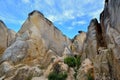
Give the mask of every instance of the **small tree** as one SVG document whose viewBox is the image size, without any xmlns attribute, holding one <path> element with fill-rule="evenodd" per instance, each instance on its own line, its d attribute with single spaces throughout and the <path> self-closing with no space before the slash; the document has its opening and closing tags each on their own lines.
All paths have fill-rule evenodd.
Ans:
<svg viewBox="0 0 120 80">
<path fill-rule="evenodd" d="M 67 56 L 64 60 L 64 63 L 68 65 L 70 67 L 74 67 L 72 68 L 76 67 L 76 61 L 75 57 L 71 56 L 68 57 Z"/>
<path fill-rule="evenodd" d="M 67 76 L 67 74 L 68 73 L 64 72 L 57 73 L 53 71 L 53 72 L 50 73 L 48 77 L 48 80 L 66 80 Z"/>
<path fill-rule="evenodd" d="M 75 72 L 74 76 L 76 80 L 76 78 L 78 69 L 79 69 L 81 63 L 80 58 L 81 57 L 76 55 L 75 57 L 71 56 L 67 57 L 64 59 L 64 63 L 68 65 L 68 66 L 73 68 Z"/>
<path fill-rule="evenodd" d="M 48 76 L 48 80 L 56 80 L 57 78 L 57 73 L 53 72 L 51 72 Z"/>
<path fill-rule="evenodd" d="M 67 73 L 68 72 L 62 72 L 58 74 L 58 79 L 56 80 L 66 80 L 67 76 L 68 76 Z"/>
</svg>

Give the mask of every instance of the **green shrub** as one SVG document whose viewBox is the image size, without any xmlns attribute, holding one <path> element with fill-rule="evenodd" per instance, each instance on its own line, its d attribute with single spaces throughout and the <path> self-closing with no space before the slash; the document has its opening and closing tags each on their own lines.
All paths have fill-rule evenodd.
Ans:
<svg viewBox="0 0 120 80">
<path fill-rule="evenodd" d="M 57 76 L 58 74 L 54 72 L 51 72 L 48 76 L 48 80 L 57 80 Z"/>
<path fill-rule="evenodd" d="M 68 73 L 64 72 L 57 73 L 53 71 L 53 72 L 50 73 L 48 77 L 48 80 L 66 80 L 67 76 L 67 74 Z"/>
<path fill-rule="evenodd" d="M 58 80 L 66 80 L 67 77 L 67 73 L 66 72 L 62 72 L 58 74 Z"/>
<path fill-rule="evenodd" d="M 76 55 L 75 57 L 71 56 L 67 57 L 64 59 L 64 63 L 68 65 L 69 67 L 73 67 L 73 68 L 75 72 L 74 76 L 76 80 L 77 72 L 81 64 L 80 58 L 81 57 Z"/>
<path fill-rule="evenodd" d="M 68 57 L 67 56 L 64 60 L 65 65 L 66 64 L 70 67 L 76 67 L 76 61 L 75 57 L 71 56 Z"/>
<path fill-rule="evenodd" d="M 78 70 L 81 64 L 80 56 L 77 56 L 76 59 L 76 66 Z"/>
</svg>

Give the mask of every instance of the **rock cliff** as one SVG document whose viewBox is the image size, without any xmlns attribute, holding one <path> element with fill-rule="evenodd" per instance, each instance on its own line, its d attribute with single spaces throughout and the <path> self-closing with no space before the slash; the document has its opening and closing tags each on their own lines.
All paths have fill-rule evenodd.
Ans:
<svg viewBox="0 0 120 80">
<path fill-rule="evenodd" d="M 15 37 L 15 34 L 17 34 L 13 31 L 7 28 L 3 21 L 0 20 L 0 56 L 1 56 L 5 49 L 9 46 L 11 46 L 9 45 L 13 42 L 11 41 L 14 41 Z"/>
<path fill-rule="evenodd" d="M 4 39 L 0 38 L 1 41 L 0 44 L 4 49 L 6 51 L 2 52 L 2 56 L 0 62 L 1 63 L 0 68 L 0 75 L 1 79 L 10 80 L 15 80 L 28 79 L 33 77 L 42 79 L 47 79 L 46 73 L 46 70 L 49 71 L 49 66 L 53 64 L 58 64 L 62 62 L 56 62 L 56 60 L 58 60 L 62 61 L 63 66 L 64 64 L 62 56 L 66 55 L 72 55 L 72 51 L 70 49 L 71 44 L 71 40 L 69 38 L 62 34 L 62 32 L 53 25 L 52 22 L 45 18 L 43 14 L 38 11 L 35 10 L 29 14 L 27 19 L 22 26 L 20 30 L 16 34 L 14 39 L 12 41 L 12 39 L 14 35 L 12 31 L 7 29 L 4 25 L 4 24 L 1 25 L 2 29 L 0 29 L 2 34 L 0 34 L 0 35 Z M 2 43 L 3 40 L 6 43 Z M 28 74 L 25 76 L 23 75 Z M 54 67 L 53 65 L 52 68 Z M 43 77 L 40 76 L 42 75 Z M 31 75 L 32 77 L 30 77 Z M 22 76 L 24 77 L 21 77 Z"/>
<path fill-rule="evenodd" d="M 43 14 L 37 11 L 32 11 L 34 12 L 30 13 L 28 18 L 22 26 L 22 27 L 17 34 L 16 39 L 12 45 L 6 49 L 2 57 L 2 60 L 10 60 L 15 63 L 19 62 L 24 60 L 24 62 L 29 61 L 30 63 L 30 60 L 33 61 L 33 59 L 37 59 L 38 60 L 39 63 L 44 64 L 47 59 L 50 61 L 47 56 L 53 55 L 49 53 L 49 50 L 51 50 L 54 55 L 62 56 L 62 51 L 63 53 L 64 48 L 70 45 L 71 41 L 65 36 L 55 27 L 54 26 L 52 23 L 52 22 L 45 18 Z M 45 57 L 46 55 L 46 59 Z M 40 58 L 38 59 L 36 58 Z"/>
<path fill-rule="evenodd" d="M 120 27 L 120 19 L 119 15 L 120 11 L 120 1 L 118 0 L 105 0 L 105 5 L 104 9 L 100 15 L 100 24 L 97 19 L 92 19 L 88 27 L 88 32 L 86 33 L 81 31 L 80 30 L 78 35 L 76 35 L 71 41 L 69 38 L 62 34 L 62 32 L 55 27 L 52 22 L 45 18 L 43 14 L 38 11 L 34 11 L 29 14 L 27 19 L 22 26 L 20 30 L 16 33 L 13 31 L 8 29 L 2 21 L 0 21 L 0 80 L 47 80 L 49 74 L 54 71 L 54 70 L 67 72 L 68 76 L 67 75 L 67 80 L 75 80 L 77 77 L 77 80 L 120 80 L 120 70 L 119 72 L 120 64 Z M 68 65 L 64 63 L 64 58 L 68 57 L 66 56 L 71 56 L 77 59 L 77 55 L 81 57 L 81 66 L 73 68 L 69 67 Z"/>
<path fill-rule="evenodd" d="M 84 42 L 86 38 L 86 33 L 82 31 L 79 31 L 79 34 L 74 37 L 72 41 L 72 43 L 70 47 L 71 47 L 71 50 L 74 55 L 82 55 L 83 45 Z"/>
<path fill-rule="evenodd" d="M 100 23 L 98 23 L 97 19 L 92 19 L 88 28 L 87 36 L 84 44 L 82 57 L 82 61 L 84 61 L 87 57 L 92 62 L 93 68 L 93 72 L 92 70 L 91 74 L 94 74 L 94 76 L 91 76 L 96 80 L 120 80 L 120 70 L 119 72 L 120 64 L 120 47 L 119 42 L 120 44 L 120 37 L 119 39 L 120 31 L 120 19 L 119 15 L 120 9 L 120 1 L 118 0 L 105 0 L 105 6 L 103 11 L 100 15 Z M 80 67 L 77 78 L 79 80 L 84 76 L 80 76 L 81 72 L 84 72 L 80 70 L 82 69 Z M 84 78 L 83 80 L 88 80 Z M 91 69 L 87 70 L 90 71 L 90 70 Z M 84 73 L 87 74 L 89 73 Z"/>
</svg>

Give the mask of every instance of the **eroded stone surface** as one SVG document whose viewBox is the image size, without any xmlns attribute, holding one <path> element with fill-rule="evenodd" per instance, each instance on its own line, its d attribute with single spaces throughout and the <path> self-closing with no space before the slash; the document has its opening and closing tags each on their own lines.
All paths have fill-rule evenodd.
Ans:
<svg viewBox="0 0 120 80">
<path fill-rule="evenodd" d="M 119 51 L 120 53 L 120 47 L 119 45 L 120 41 L 119 37 L 120 33 L 119 30 L 120 32 L 119 24 L 120 26 L 120 17 L 119 19 L 120 5 L 119 7 L 120 1 L 118 0 L 105 0 L 105 6 L 103 11 L 100 15 L 100 22 L 99 24 L 96 20 L 92 20 L 88 29 L 86 41 L 85 41 L 83 50 L 82 59 L 83 61 L 86 58 L 88 58 L 93 62 L 95 78 L 97 80 L 102 80 L 100 79 L 107 80 L 119 80 L 120 78 L 120 73 L 119 69 L 120 65 L 119 61 L 120 57 Z"/>
<path fill-rule="evenodd" d="M 119 55 L 120 49 L 120 19 L 119 15 L 120 11 L 120 1 L 118 0 L 105 0 L 105 7 L 103 11 L 100 15 L 100 23 L 98 23 L 97 19 L 92 19 L 88 28 L 88 32 L 87 33 L 83 32 L 80 31 L 78 35 L 72 40 L 71 40 L 62 34 L 52 23 L 52 22 L 45 18 L 43 14 L 37 11 L 33 11 L 33 12 L 29 14 L 28 18 L 25 22 L 22 27 L 17 34 L 13 31 L 7 29 L 2 21 L 0 21 L 0 56 L 3 55 L 0 58 L 0 79 L 9 80 L 16 80 L 30 79 L 28 78 L 35 80 L 40 79 L 38 80 L 43 79 L 45 80 L 49 74 L 53 69 L 54 65 L 59 64 L 60 66 L 63 70 L 68 72 L 68 77 L 67 79 L 70 80 L 74 80 L 74 71 L 72 67 L 69 71 L 68 71 L 68 67 L 63 61 L 64 58 L 69 55 L 80 55 L 81 57 L 81 61 L 82 63 L 78 71 L 77 75 L 77 79 L 80 80 L 87 80 L 88 78 L 88 73 L 90 73 L 95 80 L 119 80 L 120 78 L 120 53 Z"/>
<path fill-rule="evenodd" d="M 0 70 L 0 72 L 3 70 L 4 73 L 0 76 L 6 80 L 19 80 L 24 79 L 24 80 L 29 78 L 29 76 L 32 80 L 32 77 L 40 77 L 38 78 L 44 77 L 43 73 L 41 76 L 32 76 L 31 78 L 31 75 L 36 74 L 38 73 L 35 70 L 31 71 L 31 68 L 34 66 L 39 65 L 39 68 L 44 70 L 48 68 L 50 64 L 54 62 L 54 59 L 59 59 L 59 58 L 63 60 L 62 56 L 64 55 L 62 54 L 67 54 L 71 55 L 73 53 L 69 52 L 70 49 L 69 46 L 71 44 L 71 40 L 67 37 L 62 34 L 61 31 L 56 28 L 52 23 L 52 22 L 45 18 L 41 13 L 37 11 L 33 11 L 33 12 L 29 14 L 28 18 L 25 22 L 22 27 L 16 35 L 17 36 L 13 35 L 8 36 L 9 39 L 7 48 L 4 52 L 2 56 L 0 61 L 1 65 L 0 66 L 2 66 L 3 63 L 7 61 L 9 61 L 8 63 L 12 64 L 14 68 L 10 69 L 9 72 L 5 73 L 4 71 L 5 71 L 2 67 Z M 13 31 L 9 30 L 9 34 L 15 33 Z M 22 64 L 23 65 L 19 67 L 15 67 L 19 65 L 20 64 Z M 12 40 L 10 39 L 14 37 L 16 37 Z M 66 47 L 68 50 L 66 53 Z M 8 73 L 12 72 L 11 73 L 11 74 Z M 64 63 L 63 61 L 62 64 Z"/>
</svg>

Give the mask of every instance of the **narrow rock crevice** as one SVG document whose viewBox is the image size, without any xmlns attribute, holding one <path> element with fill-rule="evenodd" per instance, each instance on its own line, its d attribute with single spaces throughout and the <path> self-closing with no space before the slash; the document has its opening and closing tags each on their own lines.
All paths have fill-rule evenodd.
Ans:
<svg viewBox="0 0 120 80">
<path fill-rule="evenodd" d="M 96 25 L 97 23 L 96 28 L 96 32 L 97 44 L 98 48 L 101 47 L 107 47 L 106 42 L 105 43 L 104 38 L 102 34 L 103 33 L 102 30 L 100 23 L 99 24 L 96 20 Z"/>
</svg>

